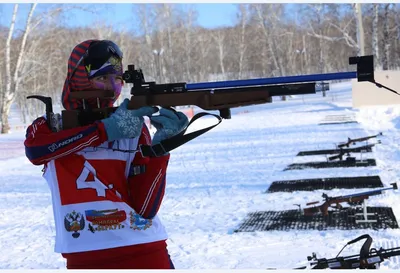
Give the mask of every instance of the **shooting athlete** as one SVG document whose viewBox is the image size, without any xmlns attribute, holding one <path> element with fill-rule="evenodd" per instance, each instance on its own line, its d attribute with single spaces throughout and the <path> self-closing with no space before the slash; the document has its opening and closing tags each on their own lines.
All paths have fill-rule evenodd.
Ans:
<svg viewBox="0 0 400 273">
<path fill-rule="evenodd" d="M 174 267 L 168 254 L 166 242 L 167 234 L 157 215 L 159 208 L 164 196 L 166 172 L 169 157 L 168 153 L 158 157 L 143 157 L 136 151 L 139 144 L 154 145 L 181 132 L 188 125 L 188 118 L 182 113 L 161 108 L 159 116 L 152 116 L 158 109 L 148 106 L 133 110 L 127 110 L 127 98 L 112 115 L 88 125 L 62 130 L 60 119 L 49 121 L 47 116 L 37 118 L 27 130 L 25 144 L 26 156 L 34 165 L 44 165 L 43 176 L 47 181 L 51 191 L 56 230 L 55 251 L 62 254 L 66 260 L 68 269 L 170 269 Z M 94 108 L 111 107 L 119 96 L 123 85 L 122 74 L 122 52 L 115 43 L 107 40 L 87 40 L 75 46 L 68 61 L 68 71 L 62 94 L 62 103 L 66 110 L 86 110 Z M 114 97 L 106 99 L 102 98 L 83 100 L 71 99 L 70 93 L 83 91 L 108 90 L 114 92 Z M 143 116 L 149 116 L 152 124 L 158 129 L 152 140 L 144 121 Z"/>
</svg>

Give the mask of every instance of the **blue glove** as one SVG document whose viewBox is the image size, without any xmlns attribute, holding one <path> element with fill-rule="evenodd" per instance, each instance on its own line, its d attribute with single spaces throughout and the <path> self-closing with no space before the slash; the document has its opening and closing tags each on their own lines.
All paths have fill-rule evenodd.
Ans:
<svg viewBox="0 0 400 273">
<path fill-rule="evenodd" d="M 152 145 L 157 144 L 164 140 L 176 135 L 186 128 L 189 122 L 187 117 L 184 113 L 180 112 L 175 112 L 174 110 L 170 110 L 165 108 L 160 108 L 160 115 L 150 117 L 151 124 L 157 129 L 152 141 Z"/>
<path fill-rule="evenodd" d="M 134 110 L 130 110 L 126 108 L 130 100 L 126 98 L 114 113 L 109 116 L 108 118 L 101 120 L 103 123 L 108 137 L 108 141 L 111 141 L 119 139 L 130 138 L 136 137 L 140 135 L 142 130 L 144 120 L 143 116 L 150 116 L 159 110 L 154 107 L 147 106 Z"/>
</svg>

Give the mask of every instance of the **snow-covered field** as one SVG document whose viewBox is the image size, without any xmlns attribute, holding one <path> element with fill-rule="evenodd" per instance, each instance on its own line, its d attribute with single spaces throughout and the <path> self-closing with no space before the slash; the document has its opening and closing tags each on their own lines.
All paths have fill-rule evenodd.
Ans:
<svg viewBox="0 0 400 273">
<path fill-rule="evenodd" d="M 294 205 L 320 200 L 323 192 L 331 196 L 364 191 L 369 189 L 337 189 L 329 191 L 264 193 L 273 181 L 296 179 L 379 175 L 385 187 L 398 180 L 400 169 L 398 165 L 400 157 L 399 141 L 400 133 L 400 106 L 352 109 L 350 83 L 333 84 L 325 99 L 320 94 L 294 97 L 285 102 L 275 101 L 271 104 L 234 109 L 231 120 L 225 120 L 211 131 L 173 151 L 169 165 L 166 196 L 159 214 L 171 236 L 168 242 L 170 254 L 177 269 L 262 269 L 271 268 L 288 269 L 305 265 L 307 256 L 314 252 L 320 257 L 334 258 L 339 250 L 350 240 L 368 232 L 374 240 L 373 246 L 394 247 L 399 245 L 400 229 L 374 230 L 331 230 L 327 231 L 303 230 L 233 233 L 250 212 L 269 210 L 279 210 L 296 209 Z M 45 181 L 41 176 L 41 167 L 31 165 L 24 155 L 23 142 L 25 132 L 15 132 L 8 135 L 0 135 L 0 217 L 0 269 L 22 269 L 65 268 L 64 259 L 53 251 L 55 234 L 49 190 Z M 351 138 L 373 135 L 383 131 L 382 143 L 373 148 L 373 153 L 363 154 L 364 158 L 376 158 L 377 167 L 335 168 L 282 171 L 289 164 L 310 161 L 326 161 L 326 156 L 313 156 L 295 157 L 299 151 L 335 148 L 335 144 Z M 387 191 L 382 195 L 369 198 L 368 206 L 390 206 L 400 220 L 399 195 L 398 191 Z M 340 125 L 317 125 L 329 115 L 353 115 L 358 122 Z M 381 268 L 400 269 L 399 256 L 383 263 Z M 192 124 L 194 128 L 201 128 L 216 121 L 212 118 L 204 118 Z M 342 255 L 359 254 L 359 243 L 342 251 Z"/>
</svg>

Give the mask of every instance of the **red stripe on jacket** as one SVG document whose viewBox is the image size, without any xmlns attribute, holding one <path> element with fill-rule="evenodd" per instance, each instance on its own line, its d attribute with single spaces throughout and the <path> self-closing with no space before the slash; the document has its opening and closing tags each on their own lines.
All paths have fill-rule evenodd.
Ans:
<svg viewBox="0 0 400 273">
<path fill-rule="evenodd" d="M 130 188 L 130 204 L 138 214 L 147 219 L 153 218 L 158 212 L 164 196 L 166 184 L 166 172 L 170 156 L 169 154 L 159 157 L 142 157 L 138 151 L 133 162 L 133 165 L 146 165 L 146 170 L 144 173 L 129 177 L 128 178 L 128 184 Z M 145 124 L 141 136 L 138 144 L 151 145 L 151 136 Z"/>
</svg>

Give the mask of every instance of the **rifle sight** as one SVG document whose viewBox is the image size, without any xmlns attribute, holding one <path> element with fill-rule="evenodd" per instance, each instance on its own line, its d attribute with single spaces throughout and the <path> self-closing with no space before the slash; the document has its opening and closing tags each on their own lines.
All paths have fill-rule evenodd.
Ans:
<svg viewBox="0 0 400 273">
<path fill-rule="evenodd" d="M 160 84 L 156 84 L 156 82 L 145 82 L 144 75 L 141 69 L 135 69 L 135 65 L 128 65 L 128 70 L 125 71 L 122 76 L 123 80 L 127 83 L 131 83 L 134 85 L 131 89 L 131 95 L 145 95 L 160 94 L 181 93 L 187 91 L 186 87 L 186 83 L 178 83 Z"/>
</svg>

